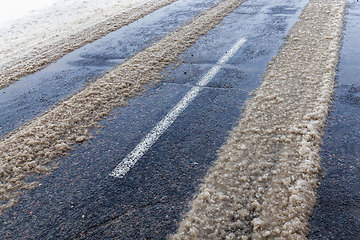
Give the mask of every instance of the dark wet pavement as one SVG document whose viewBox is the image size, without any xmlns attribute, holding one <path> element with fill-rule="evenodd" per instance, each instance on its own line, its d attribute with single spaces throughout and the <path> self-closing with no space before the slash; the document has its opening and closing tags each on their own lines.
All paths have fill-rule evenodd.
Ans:
<svg viewBox="0 0 360 240">
<path fill-rule="evenodd" d="M 311 222 L 311 233 L 308 239 L 338 239 L 349 240 L 360 239 L 360 57 L 360 50 L 359 46 L 360 32 L 360 3 L 356 1 L 349 1 L 345 18 L 345 27 L 342 47 L 338 69 L 337 83 L 339 86 L 335 90 L 335 100 L 327 122 L 327 127 L 323 141 L 323 146 L 321 154 L 323 171 L 320 178 L 321 183 L 318 193 L 318 204 L 315 208 Z"/>
<path fill-rule="evenodd" d="M 85 85 L 106 73 L 110 69 L 122 62 L 136 53 L 144 49 L 184 24 L 203 11 L 217 3 L 220 0 L 204 0 L 195 2 L 190 0 L 181 0 L 151 14 L 96 41 L 70 53 L 41 71 L 29 76 L 23 78 L 19 81 L 0 91 L 0 137 L 4 136 L 35 117 L 43 113 L 59 101 L 65 98 L 80 89 Z"/>
<path fill-rule="evenodd" d="M 102 122 L 104 128 L 94 131 L 95 135 L 94 139 L 76 147 L 70 156 L 58 158 L 59 167 L 51 175 L 41 178 L 41 186 L 24 194 L 16 206 L 5 212 L 0 218 L 0 223 L 3 227 L 0 233 L 6 239 L 163 239 L 176 230 L 178 222 L 202 179 L 217 156 L 217 150 L 223 145 L 228 133 L 240 118 L 242 107 L 250 92 L 260 85 L 267 63 L 276 53 L 289 29 L 296 20 L 307 1 L 280 0 L 274 1 L 248 0 L 231 14 L 216 28 L 203 37 L 182 56 L 185 62 L 173 70 L 169 67 L 169 74 L 163 82 L 151 87 L 145 94 L 130 100 L 129 106 L 117 109 L 109 119 Z M 209 84 L 156 143 L 138 162 L 123 179 L 108 176 L 114 168 L 167 113 L 184 95 L 232 46 L 238 40 L 243 37 L 247 39 L 246 43 L 224 67 Z M 102 52 L 96 51 L 88 56 L 94 56 L 92 61 L 98 62 L 112 54 L 113 49 Z M 162 25 L 168 25 L 165 18 Z"/>
</svg>

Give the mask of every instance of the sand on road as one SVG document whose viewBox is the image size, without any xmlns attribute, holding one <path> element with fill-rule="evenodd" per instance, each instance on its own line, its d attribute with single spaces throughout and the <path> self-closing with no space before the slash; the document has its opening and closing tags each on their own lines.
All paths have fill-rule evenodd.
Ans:
<svg viewBox="0 0 360 240">
<path fill-rule="evenodd" d="M 346 0 L 336 1 L 310 0 L 297 23 L 293 26 L 287 39 L 277 56 L 269 64 L 261 86 L 253 93 L 253 97 L 247 101 L 242 118 L 232 132 L 227 142 L 222 148 L 217 160 L 202 184 L 177 232 L 171 239 L 305 239 L 309 231 L 308 221 L 316 201 L 317 178 L 320 170 L 320 153 L 321 140 L 332 97 L 342 33 Z"/>
<path fill-rule="evenodd" d="M 80 92 L 74 94 L 45 113 L 26 124 L 0 140 L 0 212 L 14 205 L 19 197 L 22 190 L 36 187 L 37 183 L 25 181 L 26 177 L 34 173 L 41 174 L 50 172 L 54 166 L 48 165 L 54 158 L 69 151 L 72 145 L 92 137 L 89 130 L 97 126 L 97 122 L 103 119 L 117 107 L 126 105 L 126 99 L 136 95 L 144 90 L 143 85 L 163 80 L 165 67 L 177 61 L 179 56 L 202 36 L 219 24 L 222 19 L 242 4 L 245 0 L 224 0 L 199 15 L 183 26 L 146 49 L 140 52 L 92 83 Z"/>
</svg>

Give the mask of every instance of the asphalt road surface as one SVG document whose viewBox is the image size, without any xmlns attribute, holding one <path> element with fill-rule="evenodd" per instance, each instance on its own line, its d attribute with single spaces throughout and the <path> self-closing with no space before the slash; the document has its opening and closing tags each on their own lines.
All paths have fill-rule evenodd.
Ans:
<svg viewBox="0 0 360 240">
<path fill-rule="evenodd" d="M 41 185 L 31 190 L 23 190 L 15 205 L 0 214 L 0 239 L 164 239 L 175 233 L 199 186 L 216 159 L 218 150 L 224 145 L 229 134 L 241 117 L 246 101 L 261 83 L 268 63 L 276 56 L 292 26 L 297 22 L 308 1 L 282 0 L 273 1 L 247 0 L 230 13 L 215 27 L 202 36 L 180 56 L 181 60 L 165 68 L 163 81 L 146 85 L 146 91 L 129 99 L 127 105 L 114 109 L 111 115 L 100 122 L 101 128 L 92 129 L 93 138 L 77 144 L 64 156 L 60 156 L 52 161 L 58 166 L 48 174 L 30 175 L 26 181 L 38 180 Z M 179 0 L 105 36 L 98 40 L 72 52 L 42 70 L 23 78 L 0 91 L 0 137 L 4 137 L 34 118 L 43 114 L 59 102 L 79 91 L 114 67 L 123 63 L 137 53 L 142 51 L 185 24 L 199 14 L 221 2 L 217 0 Z M 360 107 L 360 68 L 358 40 L 360 36 L 359 27 L 360 5 L 355 1 L 348 1 L 337 78 L 336 96 L 327 122 L 321 155 L 323 171 L 320 176 L 320 187 L 318 191 L 318 201 L 310 221 L 311 231 L 308 239 L 360 239 Z M 163 130 L 157 132 L 155 138 L 121 177 L 114 177 L 114 170 L 164 118 Z M 183 108 L 174 119 L 166 120 L 168 115 L 195 86 L 197 96 L 186 104 L 180 104 Z M 198 86 L 198 82 L 206 77 L 208 84 Z M 226 62 L 218 62 L 226 57 Z"/>
<path fill-rule="evenodd" d="M 325 133 L 323 150 L 322 151 L 322 166 L 323 170 L 319 192 L 318 205 L 314 210 L 313 217 L 311 221 L 312 229 L 309 239 L 360 239 L 360 233 L 359 229 L 360 219 L 360 153 L 359 149 L 360 131 L 360 124 L 359 120 L 360 108 L 360 84 L 359 80 L 360 74 L 360 61 L 356 56 L 360 53 L 357 40 L 360 35 L 359 29 L 355 27 L 360 23 L 360 4 L 354 1 L 349 3 L 345 17 L 346 21 L 337 79 L 338 86 L 335 90 L 335 100 L 333 104 L 332 111 L 328 119 L 328 126 Z"/>
</svg>

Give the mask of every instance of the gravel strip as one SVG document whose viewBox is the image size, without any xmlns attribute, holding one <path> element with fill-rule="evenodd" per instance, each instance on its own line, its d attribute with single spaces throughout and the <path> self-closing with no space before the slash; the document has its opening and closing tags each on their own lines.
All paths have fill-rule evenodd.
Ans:
<svg viewBox="0 0 360 240">
<path fill-rule="evenodd" d="M 308 221 L 316 200 L 317 178 L 320 167 L 320 158 L 319 154 L 323 130 L 331 102 L 343 24 L 343 18 L 346 1 L 342 0 L 310 0 L 299 20 L 291 30 L 285 43 L 278 54 L 268 66 L 262 85 L 252 94 L 252 98 L 248 100 L 240 122 L 233 130 L 226 144 L 222 147 L 218 159 L 207 175 L 177 231 L 171 239 L 305 239 L 309 231 Z"/>
<path fill-rule="evenodd" d="M 185 25 L 153 45 L 112 70 L 82 91 L 72 96 L 47 112 L 4 138 L 0 142 L 0 211 L 10 207 L 14 204 L 20 195 L 21 189 L 30 189 L 36 186 L 35 182 L 25 182 L 24 179 L 32 173 L 38 173 L 49 172 L 51 167 L 44 167 L 55 157 L 67 152 L 73 144 L 84 141 L 91 136 L 89 130 L 97 126 L 97 122 L 104 118 L 116 107 L 126 105 L 126 99 L 135 95 L 144 90 L 142 85 L 156 82 L 161 80 L 165 68 L 176 61 L 179 55 L 220 22 L 226 16 L 240 5 L 244 1 L 234 0 L 224 0 L 212 8 L 206 11 Z"/>
<path fill-rule="evenodd" d="M 64 14 L 59 16 L 61 18 L 42 24 L 34 24 L 35 30 L 28 29 L 24 33 L 16 25 L 12 27 L 16 29 L 15 33 L 7 38 L 7 31 L 0 39 L 0 89 L 5 88 L 22 77 L 38 71 L 42 69 L 52 62 L 56 61 L 68 53 L 98 39 L 151 13 L 159 9 L 176 1 L 177 0 L 150 0 L 143 3 L 137 2 L 130 4 L 123 1 L 119 3 L 114 2 L 104 3 L 103 8 L 95 9 L 88 8 L 94 12 L 93 14 L 85 13 L 81 8 L 73 13 L 71 7 L 66 14 L 67 18 L 64 18 Z M 113 15 L 115 9 L 121 14 L 117 13 Z M 77 19 L 76 23 L 70 19 Z M 94 22 L 93 18 L 98 20 L 98 22 Z M 43 21 L 43 18 L 36 21 Z M 48 16 L 44 19 L 48 20 Z"/>
</svg>

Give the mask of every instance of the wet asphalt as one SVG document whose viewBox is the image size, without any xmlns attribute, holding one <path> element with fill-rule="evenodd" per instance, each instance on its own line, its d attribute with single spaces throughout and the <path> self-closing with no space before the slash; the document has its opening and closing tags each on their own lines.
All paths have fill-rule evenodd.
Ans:
<svg viewBox="0 0 360 240">
<path fill-rule="evenodd" d="M 334 101 L 331 113 L 327 121 L 327 127 L 323 141 L 323 146 L 321 154 L 322 160 L 322 173 L 320 179 L 321 183 L 318 193 L 318 205 L 314 208 L 313 216 L 310 222 L 311 226 L 311 233 L 308 239 L 347 239 L 349 240 L 360 239 L 360 57 L 360 46 L 359 42 L 360 36 L 360 2 L 349 0 L 345 17 L 345 25 L 342 48 L 336 81 L 338 86 L 335 90 Z"/>
<path fill-rule="evenodd" d="M 166 70 L 167 76 L 161 83 L 149 86 L 143 95 L 130 99 L 129 106 L 116 109 L 109 118 L 101 122 L 102 128 L 93 130 L 94 136 L 92 140 L 75 146 L 70 155 L 56 159 L 59 166 L 51 175 L 39 178 L 41 186 L 31 191 L 25 192 L 15 206 L 0 216 L 0 239 L 162 239 L 174 232 L 200 182 L 216 158 L 217 151 L 224 143 L 228 134 L 241 116 L 243 105 L 250 92 L 260 85 L 267 64 L 277 53 L 288 31 L 297 19 L 307 1 L 283 0 L 272 1 L 248 0 L 182 55 L 183 63 L 178 66 L 171 66 Z M 72 53 L 40 72 L 1 91 L 0 107 L 8 116 L 0 116 L 0 137 L 49 108 L 56 102 L 82 87 L 114 66 L 186 22 L 193 16 L 219 1 L 203 1 L 196 3 L 190 0 L 177 2 Z M 356 21 L 356 5 L 349 9 L 340 65 L 338 95 L 325 137 L 323 151 L 325 175 L 319 192 L 320 200 L 313 217 L 311 239 L 326 239 L 321 236 L 344 236 L 359 223 L 359 152 L 359 113 L 360 84 L 352 75 L 353 82 L 347 82 L 341 85 L 341 71 L 348 75 L 348 63 L 345 59 L 356 45 L 356 40 L 350 44 L 350 49 L 346 50 L 347 37 L 355 28 L 350 25 L 351 15 Z M 192 103 L 129 172 L 123 179 L 108 176 L 116 166 L 167 113 L 185 94 L 225 53 L 238 40 L 244 36 L 247 41 Z M 338 225 L 328 221 L 329 207 L 332 211 Z M 358 75 L 360 63 L 358 59 L 351 72 Z M 342 198 L 343 208 L 335 201 L 329 204 L 328 195 L 335 200 Z M 355 225 L 351 226 L 345 219 L 351 212 Z M 326 235 L 330 228 L 336 228 L 333 235 Z M 345 209 L 344 216 L 338 213 Z M 338 184 L 334 191 L 334 180 Z M 339 161 L 343 168 L 339 171 Z M 349 182 L 353 183 L 352 187 L 347 186 Z M 343 184 L 340 179 L 347 179 Z M 332 117 L 340 120 L 332 121 Z"/>
<path fill-rule="evenodd" d="M 82 88 L 90 82 L 103 75 L 109 70 L 133 55 L 149 46 L 184 24 L 201 12 L 219 2 L 219 0 L 203 0 L 194 2 L 190 0 L 180 0 L 151 14 L 96 41 L 70 53 L 41 71 L 23 78 L 19 81 L 0 91 L 0 137 L 4 136 L 35 117 L 43 113 L 56 103 Z"/>
<path fill-rule="evenodd" d="M 224 142 L 229 132 L 240 117 L 243 104 L 250 92 L 261 83 L 261 74 L 265 72 L 266 64 L 276 53 L 290 27 L 297 19 L 306 1 L 273 1 L 249 0 L 231 14 L 216 28 L 203 37 L 182 56 L 184 62 L 173 70 L 169 66 L 167 78 L 161 83 L 150 87 L 144 95 L 131 99 L 128 107 L 118 108 L 110 119 L 102 122 L 103 129 L 94 130 L 95 136 L 93 140 L 76 146 L 69 156 L 56 159 L 61 166 L 50 175 L 40 179 L 42 185 L 33 191 L 25 192 L 16 206 L 4 213 L 0 219 L 2 227 L 1 234 L 4 238 L 13 239 L 162 239 L 176 230 L 177 224 L 199 184 L 216 157 L 216 152 Z M 123 179 L 114 178 L 109 176 L 114 167 L 135 147 L 146 134 L 225 53 L 237 41 L 243 37 L 248 40 L 245 44 L 168 130 Z M 70 55 L 70 61 L 60 60 L 63 65 L 78 66 L 82 69 L 97 70 L 99 63 L 111 62 L 116 51 L 111 46 L 106 52 L 97 49 L 104 44 L 96 41 L 93 46 L 86 46 L 82 48 L 95 51 L 84 56 L 92 56 L 75 62 Z M 126 28 L 135 36 L 127 35 L 126 42 L 137 43 L 142 34 L 153 36 L 145 30 L 139 32 L 138 29 L 131 31 L 133 23 Z M 123 36 L 119 35 L 111 39 L 121 52 L 135 52 L 130 44 L 129 51 L 124 44 Z M 167 26 L 174 20 L 161 17 L 158 26 Z M 188 15 L 187 10 L 179 9 L 177 16 Z M 96 68 L 90 67 L 85 61 L 96 62 Z M 87 76 L 88 71 L 81 70 L 79 75 Z M 134 24 L 142 27 L 147 22 Z M 153 17 L 157 16 L 158 12 L 154 12 Z"/>
</svg>

